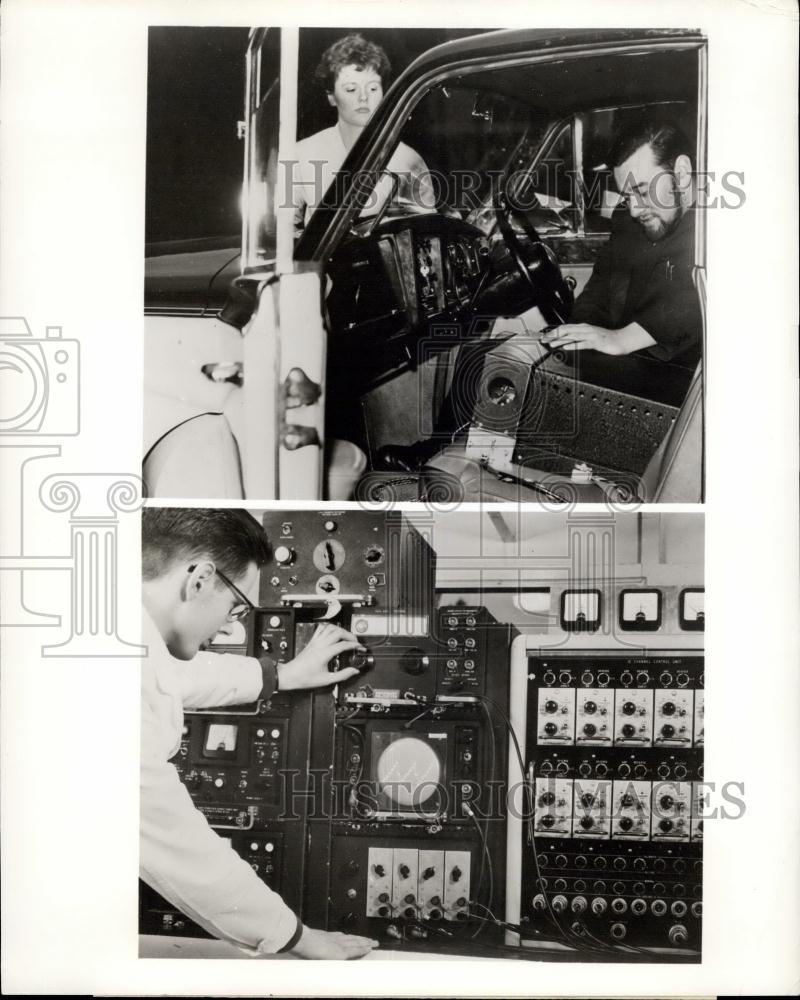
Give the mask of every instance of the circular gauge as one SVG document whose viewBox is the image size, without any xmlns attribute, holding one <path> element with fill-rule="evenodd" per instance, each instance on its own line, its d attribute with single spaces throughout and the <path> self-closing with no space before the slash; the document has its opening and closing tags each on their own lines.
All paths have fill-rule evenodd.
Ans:
<svg viewBox="0 0 800 1000">
<path fill-rule="evenodd" d="M 313 551 L 312 559 L 317 570 L 322 573 L 333 573 L 338 572 L 346 561 L 346 551 L 343 545 L 337 539 L 327 539 L 316 546 Z"/>
<path fill-rule="evenodd" d="M 429 744 L 415 737 L 401 737 L 389 743 L 381 752 L 376 765 L 375 774 L 380 790 L 395 807 L 404 808 L 423 805 L 442 778 L 442 770 L 440 758 Z"/>
</svg>

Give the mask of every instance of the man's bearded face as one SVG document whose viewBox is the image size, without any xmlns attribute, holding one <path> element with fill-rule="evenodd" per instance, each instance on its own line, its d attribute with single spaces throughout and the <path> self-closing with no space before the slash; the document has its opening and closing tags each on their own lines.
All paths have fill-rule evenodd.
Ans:
<svg viewBox="0 0 800 1000">
<path fill-rule="evenodd" d="M 674 173 L 657 162 L 651 146 L 645 143 L 613 171 L 617 187 L 626 202 L 630 214 L 642 227 L 648 238 L 653 242 L 659 241 L 675 229 L 683 213 L 680 195 Z"/>
</svg>

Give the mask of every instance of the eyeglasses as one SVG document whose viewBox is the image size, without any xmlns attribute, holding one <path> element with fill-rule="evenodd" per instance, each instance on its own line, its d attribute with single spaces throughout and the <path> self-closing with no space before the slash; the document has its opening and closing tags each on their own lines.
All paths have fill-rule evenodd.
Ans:
<svg viewBox="0 0 800 1000">
<path fill-rule="evenodd" d="M 242 621 L 256 607 L 252 603 L 235 585 L 222 571 L 216 568 L 216 572 L 223 581 L 236 596 L 240 598 L 242 603 L 234 605 L 229 611 L 227 615 L 228 622 Z"/>
</svg>

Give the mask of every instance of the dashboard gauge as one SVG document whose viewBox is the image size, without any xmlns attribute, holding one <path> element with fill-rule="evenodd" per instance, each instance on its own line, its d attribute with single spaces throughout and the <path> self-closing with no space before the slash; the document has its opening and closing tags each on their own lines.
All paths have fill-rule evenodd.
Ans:
<svg viewBox="0 0 800 1000">
<path fill-rule="evenodd" d="M 689 631 L 703 631 L 705 622 L 704 603 L 704 588 L 687 588 L 682 591 L 679 598 L 679 620 L 681 629 Z"/>
<path fill-rule="evenodd" d="M 602 600 L 600 591 L 595 589 L 589 590 L 567 590 L 562 593 L 560 607 L 560 616 L 562 628 L 569 631 L 596 631 L 600 625 Z"/>
<path fill-rule="evenodd" d="M 657 589 L 627 589 L 620 592 L 619 599 L 619 624 L 621 629 L 628 631 L 655 631 L 660 627 L 662 619 L 662 592 Z"/>
<path fill-rule="evenodd" d="M 334 573 L 340 570 L 346 559 L 346 551 L 343 545 L 337 539 L 328 539 L 315 546 L 313 553 L 313 562 L 318 571 L 322 573 Z"/>
</svg>

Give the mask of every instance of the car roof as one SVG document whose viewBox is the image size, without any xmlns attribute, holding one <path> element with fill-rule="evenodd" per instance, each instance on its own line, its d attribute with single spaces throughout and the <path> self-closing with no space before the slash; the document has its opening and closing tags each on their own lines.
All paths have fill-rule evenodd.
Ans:
<svg viewBox="0 0 800 1000">
<path fill-rule="evenodd" d="M 699 30 L 687 29 L 590 29 L 579 28 L 575 29 L 513 29 L 485 32 L 445 42 L 421 54 L 405 72 L 414 71 L 415 75 L 424 70 L 446 65 L 454 61 L 473 56 L 480 59 L 538 50 L 542 52 L 564 48 L 577 48 L 598 47 L 617 44 L 645 43 L 685 39 L 699 41 L 704 37 Z"/>
<path fill-rule="evenodd" d="M 566 113 L 590 105 L 637 103 L 693 99 L 696 95 L 696 58 L 694 51 L 703 39 L 701 32 L 687 29 L 527 29 L 490 32 L 446 42 L 422 54 L 405 70 L 392 89 L 405 87 L 414 78 L 434 78 L 441 72 L 461 64 L 470 73 L 464 80 L 469 86 L 507 95 L 545 109 L 550 114 Z M 545 63 L 529 62 L 498 71 L 486 68 L 487 63 L 503 63 L 516 56 L 527 57 L 552 54 L 553 58 Z M 609 55 L 615 53 L 629 61 L 625 73 L 614 72 L 609 63 Z"/>
</svg>

